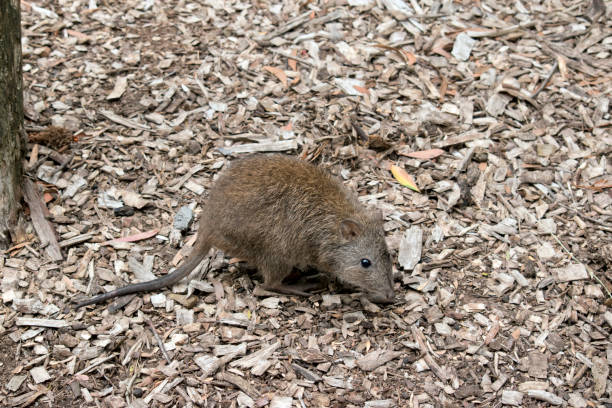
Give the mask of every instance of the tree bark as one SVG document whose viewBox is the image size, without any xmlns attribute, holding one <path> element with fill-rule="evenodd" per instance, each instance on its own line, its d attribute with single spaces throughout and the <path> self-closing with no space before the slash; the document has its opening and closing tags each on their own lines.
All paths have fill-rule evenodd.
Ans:
<svg viewBox="0 0 612 408">
<path fill-rule="evenodd" d="M 23 108 L 20 9 L 20 0 L 0 0 L 0 248 L 10 245 L 12 233 L 17 223 L 21 207 L 20 202 L 22 195 L 21 184 L 22 180 L 25 143 L 23 139 Z"/>
</svg>

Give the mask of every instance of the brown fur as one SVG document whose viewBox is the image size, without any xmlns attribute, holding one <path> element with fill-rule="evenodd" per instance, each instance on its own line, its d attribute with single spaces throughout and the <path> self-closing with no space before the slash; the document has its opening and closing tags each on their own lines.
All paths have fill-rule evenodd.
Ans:
<svg viewBox="0 0 612 408">
<path fill-rule="evenodd" d="M 172 273 L 156 280 L 127 286 L 80 303 L 77 307 L 99 302 L 113 297 L 135 292 L 155 290 L 173 284 L 187 275 L 207 254 L 211 246 L 222 250 L 227 254 L 240 258 L 257 267 L 264 280 L 264 287 L 273 290 L 285 291 L 282 282 L 294 267 L 301 268 L 312 266 L 318 270 L 364 291 L 372 301 L 389 303 L 394 297 L 390 257 L 385 241 L 380 213 L 366 208 L 359 203 L 355 194 L 347 190 L 341 182 L 322 169 L 299 159 L 280 155 L 254 155 L 234 162 L 220 176 L 213 186 L 201 216 L 197 242 L 190 257 L 185 264 Z M 370 259 L 372 265 L 365 269 L 361 264 L 362 259 Z"/>
</svg>

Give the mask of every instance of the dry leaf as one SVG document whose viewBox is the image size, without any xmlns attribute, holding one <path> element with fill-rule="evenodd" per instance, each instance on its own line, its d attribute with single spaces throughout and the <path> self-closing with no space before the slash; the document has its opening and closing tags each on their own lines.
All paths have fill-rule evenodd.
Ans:
<svg viewBox="0 0 612 408">
<path fill-rule="evenodd" d="M 394 177 L 400 184 L 420 193 L 420 189 L 416 185 L 414 179 L 402 168 L 396 165 L 392 165 L 390 169 Z"/>
<path fill-rule="evenodd" d="M 445 150 L 439 149 L 431 149 L 429 150 L 420 151 L 405 153 L 401 152 L 397 152 L 400 154 L 405 156 L 423 160 L 429 160 L 437 157 L 443 154 Z"/>
<path fill-rule="evenodd" d="M 409 66 L 410 64 L 411 66 L 415 64 L 417 60 L 415 55 L 412 53 L 408 51 L 401 49 L 402 54 L 405 55 L 406 58 Z"/>
<path fill-rule="evenodd" d="M 66 33 L 72 36 L 76 37 L 79 44 L 85 43 L 91 40 L 91 37 L 81 32 L 69 29 L 66 29 Z"/>
<path fill-rule="evenodd" d="M 450 53 L 445 50 L 445 47 L 448 47 L 453 44 L 453 42 L 450 38 L 444 37 L 440 38 L 434 42 L 432 49 L 433 52 L 438 54 L 444 57 L 449 60 L 452 60 L 453 58 Z"/>
<path fill-rule="evenodd" d="M 416 61 L 416 57 L 413 54 L 398 47 L 394 47 L 383 44 L 376 44 L 376 47 L 379 48 L 395 52 L 396 53 L 403 59 L 405 63 L 409 65 L 413 65 Z"/>
<path fill-rule="evenodd" d="M 301 75 L 298 71 L 297 74 L 293 80 L 291 81 L 291 85 L 294 86 L 298 84 L 300 82 L 301 78 Z"/>
<path fill-rule="evenodd" d="M 369 95 L 369 93 L 370 93 L 368 89 L 360 86 L 358 85 L 353 85 L 354 89 L 363 94 Z"/>
<path fill-rule="evenodd" d="M 280 80 L 284 87 L 287 87 L 288 84 L 287 77 L 286 73 L 281 69 L 276 67 L 268 66 L 264 66 L 263 68 L 275 76 Z"/>
<path fill-rule="evenodd" d="M 134 242 L 147 239 L 152 237 L 156 235 L 159 231 L 159 229 L 155 229 L 147 231 L 128 236 L 115 239 L 104 242 L 103 244 L 110 244 L 116 242 Z"/>
</svg>

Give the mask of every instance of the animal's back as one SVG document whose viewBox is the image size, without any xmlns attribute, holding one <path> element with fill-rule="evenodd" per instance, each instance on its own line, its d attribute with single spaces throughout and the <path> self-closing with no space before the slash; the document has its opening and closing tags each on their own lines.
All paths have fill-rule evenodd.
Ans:
<svg viewBox="0 0 612 408">
<path fill-rule="evenodd" d="M 290 264 L 316 263 L 316 256 L 322 240 L 329 239 L 341 219 L 357 217 L 362 210 L 355 197 L 336 179 L 326 171 L 305 161 L 281 155 L 256 155 L 233 162 L 217 179 L 211 191 L 203 213 L 202 223 L 210 232 L 214 245 L 236 256 L 255 263 L 267 261 L 261 257 L 269 257 L 276 254 Z"/>
</svg>

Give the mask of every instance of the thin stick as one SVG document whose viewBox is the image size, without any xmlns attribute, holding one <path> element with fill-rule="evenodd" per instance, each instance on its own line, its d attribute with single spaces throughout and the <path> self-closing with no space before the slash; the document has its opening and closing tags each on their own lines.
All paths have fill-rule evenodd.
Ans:
<svg viewBox="0 0 612 408">
<path fill-rule="evenodd" d="M 506 35 L 524 28 L 529 28 L 537 23 L 534 21 L 528 21 L 523 23 L 495 30 L 487 31 L 470 31 L 469 29 L 465 30 L 468 31 L 468 35 L 473 38 L 494 37 Z"/>
<path fill-rule="evenodd" d="M 546 86 L 558 68 L 558 61 L 556 58 L 553 66 L 551 70 L 542 84 L 531 96 L 532 99 L 535 99 L 539 94 Z"/>
<path fill-rule="evenodd" d="M 303 64 L 307 65 L 311 67 L 315 67 L 316 65 L 307 60 L 304 59 L 287 53 L 279 50 L 271 49 L 270 50 L 271 52 L 289 59 L 292 59 Z"/>
<path fill-rule="evenodd" d="M 168 364 L 171 364 L 171 360 L 166 350 L 162 340 L 150 319 L 145 319 L 146 322 L 149 326 L 154 336 L 157 341 L 161 351 Z"/>
</svg>

